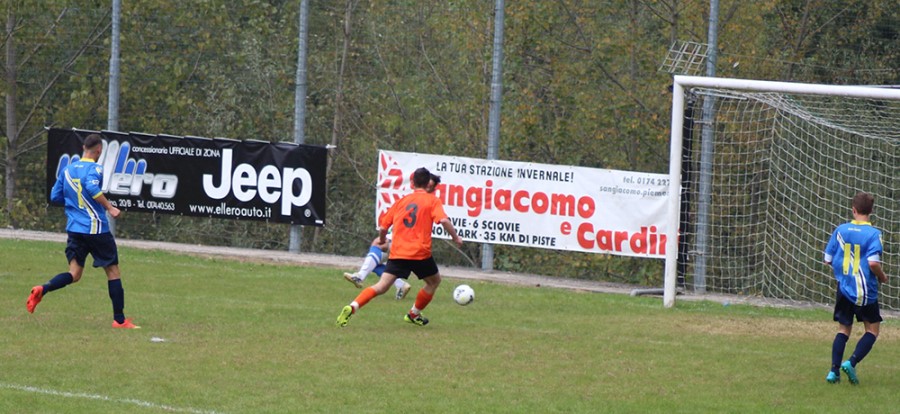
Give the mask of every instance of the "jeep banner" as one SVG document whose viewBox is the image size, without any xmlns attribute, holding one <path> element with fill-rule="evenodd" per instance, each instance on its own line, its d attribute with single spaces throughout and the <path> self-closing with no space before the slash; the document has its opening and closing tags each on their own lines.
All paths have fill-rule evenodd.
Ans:
<svg viewBox="0 0 900 414">
<path fill-rule="evenodd" d="M 445 210 L 461 237 L 467 241 L 573 251 L 641 257 L 665 258 L 666 218 L 669 176 L 661 174 L 530 163 L 387 151 L 381 150 L 379 156 L 376 210 L 376 217 L 380 217 L 400 197 L 411 192 L 411 176 L 416 168 L 425 167 L 442 178 L 434 193 L 442 202 Z M 433 225 L 433 237 L 448 238 L 441 225 Z"/>
<path fill-rule="evenodd" d="M 325 175 L 327 151 L 326 147 L 247 140 L 216 139 L 83 130 L 48 129 L 46 178 L 48 198 L 60 171 L 81 157 L 83 139 L 94 132 L 103 136 L 103 151 L 97 163 L 103 167 L 102 190 L 111 203 L 123 211 L 149 212 L 243 220 L 268 221 L 304 225 L 325 226 Z"/>
</svg>

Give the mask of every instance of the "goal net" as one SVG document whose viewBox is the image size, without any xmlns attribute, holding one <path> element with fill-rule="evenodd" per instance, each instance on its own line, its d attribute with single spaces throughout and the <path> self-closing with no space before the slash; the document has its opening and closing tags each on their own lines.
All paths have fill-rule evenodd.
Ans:
<svg viewBox="0 0 900 414">
<path fill-rule="evenodd" d="M 900 89 L 803 84 L 676 76 L 675 99 L 673 103 L 672 159 L 670 175 L 681 183 L 672 185 L 669 194 L 677 194 L 669 208 L 669 222 L 679 222 L 681 255 L 667 251 L 665 305 L 672 306 L 676 287 L 700 293 L 722 293 L 785 301 L 833 304 L 836 285 L 831 269 L 823 263 L 823 249 L 835 226 L 850 220 L 850 200 L 857 191 L 871 192 L 877 199 L 871 221 L 883 232 L 884 251 L 883 264 L 890 281 L 880 288 L 882 309 L 900 310 L 900 148 Z"/>
</svg>

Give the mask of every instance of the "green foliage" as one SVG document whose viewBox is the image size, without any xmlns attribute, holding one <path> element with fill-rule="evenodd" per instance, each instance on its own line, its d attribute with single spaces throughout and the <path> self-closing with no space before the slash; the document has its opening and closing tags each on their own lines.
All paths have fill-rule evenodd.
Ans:
<svg viewBox="0 0 900 414">
<path fill-rule="evenodd" d="M 43 205 L 41 171 L 44 127 L 66 122 L 69 111 L 80 112 L 79 122 L 91 122 L 98 102 L 103 102 L 105 93 L 92 89 L 105 78 L 103 66 L 97 67 L 100 38 L 108 23 L 108 11 L 89 1 L 51 1 L 31 2 L 10 1 L 5 3 L 7 20 L 3 49 L 5 75 L 0 87 L 6 105 L 3 138 L 0 142 L 0 177 L 4 190 L 0 196 L 0 221 L 16 226 L 37 227 L 45 221 L 40 212 Z"/>
<path fill-rule="evenodd" d="M 812 82 L 859 84 L 894 84 L 898 78 L 898 66 L 900 55 L 895 46 L 900 32 L 897 31 L 898 13 L 895 2 L 889 1 L 849 2 L 834 0 L 801 1 L 787 0 L 778 2 L 764 13 L 765 31 L 763 36 L 769 57 L 784 61 L 778 73 L 768 73 L 782 79 Z"/>
<path fill-rule="evenodd" d="M 346 0 L 341 2 L 310 2 L 305 143 L 321 145 L 335 143 L 328 180 L 327 227 L 303 229 L 303 251 L 354 255 L 364 251 L 373 236 L 376 153 L 382 149 L 484 158 L 486 154 L 493 41 L 493 2 L 465 0 L 443 2 Z M 706 2 L 646 2 L 630 0 L 507 2 L 505 12 L 503 94 L 499 159 L 654 172 L 667 172 L 671 78 L 657 69 L 673 39 L 705 42 L 708 11 Z M 129 131 L 292 142 L 300 2 L 280 0 L 234 2 L 223 0 L 185 1 L 134 0 L 122 2 L 119 130 Z M 718 75 L 744 78 L 853 83 L 897 83 L 900 51 L 896 46 L 899 10 L 888 0 L 866 2 L 769 0 L 721 3 Z M 52 0 L 9 3 L 22 23 L 16 37 L 20 54 L 38 49 L 28 60 L 20 59 L 18 116 L 21 121 L 52 74 L 81 46 L 94 26 L 110 24 L 109 3 L 92 0 Z M 106 127 L 110 36 L 107 29 L 99 44 L 92 44 L 38 104 L 24 135 L 38 133 L 43 125 L 97 129 Z M 134 214 L 126 216 L 117 227 L 123 237 L 283 249 L 287 243 L 285 226 Z M 495 269 L 659 285 L 662 265 L 656 261 L 497 246 Z M 44 208 L 46 188 L 42 181 L 43 147 L 39 140 L 22 154 L 15 211 L 0 215 L 0 223 L 35 229 L 61 229 L 61 211 Z M 480 262 L 481 246 L 468 244 L 460 251 L 438 242 L 436 252 L 442 263 L 475 266 Z M 60 24 L 54 31 L 45 31 L 60 14 Z"/>
<path fill-rule="evenodd" d="M 288 127 L 292 119 L 293 96 L 289 93 L 296 64 L 296 17 L 265 1 L 241 6 L 231 2 L 187 2 L 163 3 L 156 1 L 128 2 L 123 8 L 122 47 L 123 53 L 122 76 L 123 94 L 133 99 L 122 99 L 123 106 L 120 110 L 120 129 L 180 135 L 213 136 L 281 141 L 291 139 Z"/>
</svg>

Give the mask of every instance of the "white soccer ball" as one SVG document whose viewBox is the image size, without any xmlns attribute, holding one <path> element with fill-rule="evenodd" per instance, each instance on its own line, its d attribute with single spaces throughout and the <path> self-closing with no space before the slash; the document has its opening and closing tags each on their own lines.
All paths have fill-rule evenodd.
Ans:
<svg viewBox="0 0 900 414">
<path fill-rule="evenodd" d="M 453 293 L 453 299 L 460 305 L 464 306 L 469 304 L 473 302 L 475 297 L 474 290 L 468 285 L 463 284 L 456 287 Z"/>
</svg>

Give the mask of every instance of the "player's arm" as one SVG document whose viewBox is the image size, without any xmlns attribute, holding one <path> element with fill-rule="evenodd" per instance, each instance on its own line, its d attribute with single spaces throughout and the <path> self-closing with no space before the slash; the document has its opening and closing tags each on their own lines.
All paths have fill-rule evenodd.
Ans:
<svg viewBox="0 0 900 414">
<path fill-rule="evenodd" d="M 383 251 L 387 250 L 387 243 L 382 243 L 380 239 L 380 235 L 374 238 L 371 244 L 371 246 L 377 247 Z"/>
<path fill-rule="evenodd" d="M 397 213 L 398 207 L 400 203 L 394 203 L 386 212 L 377 219 L 377 225 L 376 230 L 378 231 L 378 235 L 377 239 L 380 244 L 385 244 L 387 241 L 386 236 L 389 230 L 393 224 L 394 217 Z"/>
<path fill-rule="evenodd" d="M 100 204 L 109 214 L 113 218 L 118 218 L 121 212 L 118 208 L 112 205 L 103 193 L 101 188 L 102 178 L 102 171 L 99 167 L 91 171 L 86 178 L 84 184 L 84 191 Z"/>
<path fill-rule="evenodd" d="M 866 254 L 870 270 L 877 278 L 880 283 L 887 283 L 887 276 L 881 265 L 881 259 L 883 252 L 883 244 L 880 232 L 872 238 L 869 244 L 868 242 L 869 248 Z"/>
<path fill-rule="evenodd" d="M 61 204 L 65 204 L 64 189 L 64 169 L 60 174 L 51 190 L 50 198 L 51 202 Z"/>
<path fill-rule="evenodd" d="M 831 235 L 824 251 L 824 263 L 829 266 L 832 264 L 833 258 L 836 253 L 838 249 L 837 236 L 837 230 Z"/>
<path fill-rule="evenodd" d="M 388 230 L 387 228 L 383 227 L 378 227 L 377 229 L 379 233 L 378 238 L 375 240 L 378 242 L 379 246 L 385 246 L 387 242 L 386 237 Z M 384 248 L 381 249 L 384 250 Z"/>
<path fill-rule="evenodd" d="M 104 207 L 112 218 L 118 218 L 122 212 L 118 208 L 112 205 L 102 192 L 100 192 L 93 198 Z"/>
<path fill-rule="evenodd" d="M 462 247 L 463 241 L 459 236 L 450 219 L 446 217 L 439 221 L 446 233 L 450 235 L 453 241 L 457 246 Z"/>
<path fill-rule="evenodd" d="M 883 269 L 880 262 L 869 261 L 868 264 L 870 269 L 873 274 L 875 274 L 879 282 L 883 284 L 887 283 L 888 279 L 886 274 Z"/>
<path fill-rule="evenodd" d="M 441 224 L 447 234 L 449 234 L 454 243 L 461 247 L 463 243 L 450 219 L 444 210 L 442 205 L 439 199 L 435 198 L 435 203 L 433 213 L 434 222 Z"/>
</svg>

